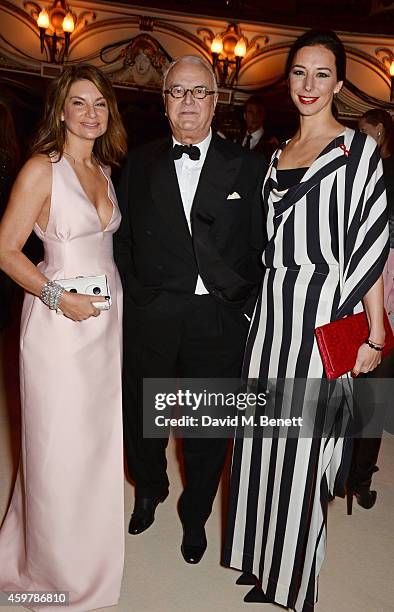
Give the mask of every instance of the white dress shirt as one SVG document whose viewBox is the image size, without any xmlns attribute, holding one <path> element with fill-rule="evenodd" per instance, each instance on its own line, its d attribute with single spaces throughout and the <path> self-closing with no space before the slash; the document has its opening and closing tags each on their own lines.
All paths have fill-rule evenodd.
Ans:
<svg viewBox="0 0 394 612">
<path fill-rule="evenodd" d="M 250 149 L 253 150 L 257 144 L 264 133 L 264 131 L 263 127 L 262 127 L 257 130 L 251 133 Z M 243 148 L 244 147 L 246 143 L 248 134 L 247 132 L 242 143 Z"/>
<path fill-rule="evenodd" d="M 197 188 L 201 172 L 212 137 L 211 129 L 208 135 L 202 142 L 194 144 L 200 149 L 200 160 L 191 160 L 187 154 L 183 153 L 180 159 L 174 160 L 177 177 L 185 215 L 189 229 L 191 233 L 191 221 L 190 217 L 193 202 Z M 200 295 L 209 293 L 204 284 L 200 276 L 198 275 L 195 291 L 195 294 Z M 182 144 L 173 137 L 173 144 Z"/>
</svg>

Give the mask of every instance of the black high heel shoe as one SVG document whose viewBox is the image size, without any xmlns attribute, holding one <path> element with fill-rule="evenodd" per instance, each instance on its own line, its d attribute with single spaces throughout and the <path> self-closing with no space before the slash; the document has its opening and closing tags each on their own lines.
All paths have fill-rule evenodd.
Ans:
<svg viewBox="0 0 394 612">
<path fill-rule="evenodd" d="M 352 514 L 353 495 L 356 499 L 358 505 L 365 509 L 371 509 L 375 505 L 377 497 L 377 492 L 368 488 L 362 489 L 353 488 L 348 487 L 347 492 L 347 516 L 353 515 Z"/>
<path fill-rule="evenodd" d="M 238 585 L 247 585 L 254 586 L 256 583 L 257 579 L 254 575 L 245 572 L 240 575 L 236 581 L 237 586 Z"/>
<path fill-rule="evenodd" d="M 245 596 L 243 600 L 246 603 L 271 603 L 261 588 L 257 583 Z"/>
<path fill-rule="evenodd" d="M 253 576 L 255 586 L 246 594 L 243 600 L 246 603 L 269 603 L 276 606 L 286 610 L 290 609 L 280 604 L 278 604 L 267 598 L 263 590 L 262 590 L 260 582 L 255 580 L 257 579 Z M 249 577 L 250 577 L 250 574 L 242 574 Z"/>
</svg>

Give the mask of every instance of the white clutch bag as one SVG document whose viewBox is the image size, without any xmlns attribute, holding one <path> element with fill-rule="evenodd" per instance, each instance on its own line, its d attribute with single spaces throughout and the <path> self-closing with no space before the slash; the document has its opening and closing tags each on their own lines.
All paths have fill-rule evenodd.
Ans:
<svg viewBox="0 0 394 612">
<path fill-rule="evenodd" d="M 94 295 L 108 298 L 103 302 L 95 302 L 93 303 L 96 308 L 100 310 L 109 310 L 111 303 L 111 297 L 106 275 L 101 275 L 97 276 L 92 276 L 88 277 L 80 276 L 74 278 L 64 279 L 56 279 L 55 282 L 62 286 L 66 290 L 72 293 L 76 293 L 88 295 Z"/>
</svg>

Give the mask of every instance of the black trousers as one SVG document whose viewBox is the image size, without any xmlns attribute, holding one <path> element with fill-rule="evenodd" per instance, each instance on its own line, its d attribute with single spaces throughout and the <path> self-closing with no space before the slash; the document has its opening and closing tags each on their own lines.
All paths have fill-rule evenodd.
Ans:
<svg viewBox="0 0 394 612">
<path fill-rule="evenodd" d="M 350 486 L 360 490 L 370 488 L 373 474 L 378 470 L 377 464 L 381 443 L 381 437 L 375 438 L 361 438 L 354 438 L 353 445 L 353 451 L 350 472 L 348 481 Z M 394 350 L 372 373 L 366 375 L 377 385 L 379 385 L 379 378 L 390 379 L 394 377 Z M 373 403 L 369 401 L 369 397 L 360 397 L 361 394 L 357 394 L 357 387 L 355 387 L 356 392 L 354 398 L 358 405 L 359 410 L 366 411 L 374 409 Z M 382 392 L 383 394 L 388 387 L 383 387 Z M 365 387 L 362 387 L 362 391 L 365 391 Z"/>
<path fill-rule="evenodd" d="M 167 490 L 169 483 L 166 472 L 166 449 L 169 439 L 151 439 L 143 437 L 143 378 L 238 378 L 241 373 L 243 354 L 249 323 L 240 309 L 233 309 L 221 304 L 208 295 L 180 295 L 163 292 L 147 306 L 139 307 L 129 303 L 125 303 L 124 330 L 123 403 L 125 448 L 129 473 L 136 486 L 136 495 L 142 497 L 155 497 Z M 228 446 L 228 440 L 207 438 L 190 439 L 186 438 L 182 440 L 185 486 L 179 504 L 180 517 L 183 524 L 189 527 L 203 526 L 211 512 L 213 500 L 216 494 Z"/>
</svg>

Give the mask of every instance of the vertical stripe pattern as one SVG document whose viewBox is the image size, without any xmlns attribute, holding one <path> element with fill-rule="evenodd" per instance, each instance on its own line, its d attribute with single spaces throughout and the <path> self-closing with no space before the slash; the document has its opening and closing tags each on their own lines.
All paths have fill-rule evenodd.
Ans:
<svg viewBox="0 0 394 612">
<path fill-rule="evenodd" d="M 267 217 L 268 242 L 262 258 L 266 271 L 251 327 L 245 354 L 244 380 L 258 379 L 263 386 L 269 379 L 286 379 L 286 385 L 294 383 L 290 394 L 275 395 L 275 414 L 301 414 L 309 423 L 314 417 L 325 424 L 324 435 L 316 437 L 245 437 L 236 440 L 232 465 L 228 527 L 224 555 L 224 563 L 257 576 L 267 597 L 277 603 L 299 612 L 313 611 L 317 596 L 317 580 L 325 554 L 328 494 L 333 491 L 343 455 L 343 440 L 350 413 L 345 381 L 336 382 L 335 392 L 319 382 L 324 380 L 323 367 L 314 336 L 315 327 L 362 309 L 361 299 L 381 274 L 388 252 L 388 233 L 382 167 L 373 139 L 347 129 L 323 150 L 299 183 L 289 189 L 280 191 L 277 182 L 277 167 L 281 149 L 277 151 L 264 183 L 263 196 Z M 343 144 L 350 153 L 344 155 Z"/>
</svg>

